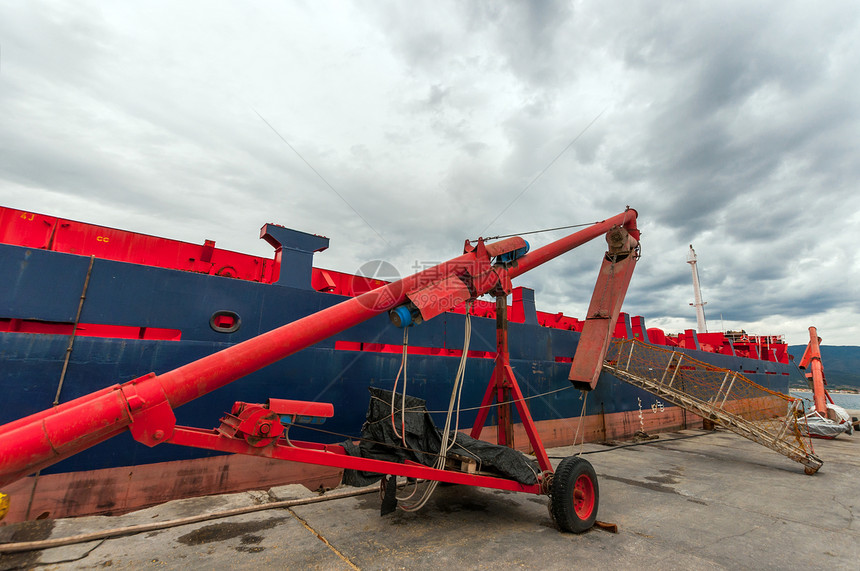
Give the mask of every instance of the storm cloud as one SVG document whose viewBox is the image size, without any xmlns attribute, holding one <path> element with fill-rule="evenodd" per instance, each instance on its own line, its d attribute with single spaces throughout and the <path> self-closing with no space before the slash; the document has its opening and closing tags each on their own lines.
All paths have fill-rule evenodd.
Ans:
<svg viewBox="0 0 860 571">
<path fill-rule="evenodd" d="M 271 256 L 256 230 L 269 221 L 331 237 L 331 249 L 316 256 L 317 265 L 351 273 L 368 260 L 388 259 L 401 273 L 460 254 L 464 239 L 530 231 L 606 219 L 629 205 L 639 211 L 643 253 L 624 310 L 673 331 L 695 327 L 687 247 L 696 246 L 710 330 L 742 328 L 759 334 L 785 334 L 793 345 L 805 343 L 807 326 L 816 325 L 826 344 L 858 345 L 860 263 L 855 242 L 859 220 L 860 5 L 855 2 L 598 2 L 296 2 L 248 6 L 225 2 L 10 2 L 0 4 L 0 199 L 2 205 L 195 242 L 215 238 L 219 247 Z M 535 288 L 539 309 L 583 316 L 604 245 L 595 243 L 524 276 L 516 284 Z M 554 232 L 528 236 L 535 246 L 563 235 Z"/>
</svg>

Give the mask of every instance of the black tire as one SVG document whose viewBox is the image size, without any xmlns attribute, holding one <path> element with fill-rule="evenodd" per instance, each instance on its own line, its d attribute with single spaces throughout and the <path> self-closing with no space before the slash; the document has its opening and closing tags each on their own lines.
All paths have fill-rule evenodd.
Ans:
<svg viewBox="0 0 860 571">
<path fill-rule="evenodd" d="M 572 456 L 561 461 L 553 476 L 551 500 L 551 513 L 556 523 L 563 532 L 581 533 L 591 528 L 596 520 L 599 501 L 599 490 L 596 474 L 591 464 L 586 460 L 577 456 Z"/>
</svg>

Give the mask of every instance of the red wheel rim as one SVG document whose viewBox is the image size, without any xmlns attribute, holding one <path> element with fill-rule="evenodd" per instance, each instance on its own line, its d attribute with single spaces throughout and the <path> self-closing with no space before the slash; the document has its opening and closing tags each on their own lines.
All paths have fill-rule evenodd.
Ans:
<svg viewBox="0 0 860 571">
<path fill-rule="evenodd" d="M 577 479 L 575 483 L 573 495 L 573 506 L 577 516 L 582 520 L 588 519 L 592 513 L 595 504 L 594 485 L 590 477 L 585 474 L 581 474 Z"/>
</svg>

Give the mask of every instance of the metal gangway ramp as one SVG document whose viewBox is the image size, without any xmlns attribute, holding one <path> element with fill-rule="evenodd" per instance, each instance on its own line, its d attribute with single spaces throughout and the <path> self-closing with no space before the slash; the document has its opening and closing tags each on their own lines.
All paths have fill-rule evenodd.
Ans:
<svg viewBox="0 0 860 571">
<path fill-rule="evenodd" d="M 768 389 L 753 382 L 738 372 L 720 368 L 695 359 L 682 352 L 651 345 L 635 339 L 631 340 L 620 339 L 613 341 L 604 364 L 604 370 L 624 381 L 649 392 L 662 399 L 803 464 L 807 474 L 814 474 L 824 462 L 812 452 L 811 443 L 805 442 L 799 425 L 805 422 L 803 401 Z"/>
</svg>

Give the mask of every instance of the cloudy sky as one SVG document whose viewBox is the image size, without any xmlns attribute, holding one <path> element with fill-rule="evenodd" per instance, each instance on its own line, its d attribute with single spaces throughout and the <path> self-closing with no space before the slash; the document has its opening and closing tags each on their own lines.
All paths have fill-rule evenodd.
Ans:
<svg viewBox="0 0 860 571">
<path fill-rule="evenodd" d="M 745 328 L 749 332 L 786 335 L 791 344 L 806 343 L 808 326 L 816 325 L 826 344 L 860 345 L 860 263 L 855 242 L 860 234 L 860 5 L 856 2 L 401 2 L 12 2 L 0 3 L 0 205 L 201 243 L 208 237 L 224 248 L 269 256 L 270 248 L 257 238 L 259 227 L 267 221 L 331 237 L 331 248 L 316 257 L 316 265 L 351 273 L 367 260 L 388 259 L 401 273 L 460 254 L 463 240 L 602 220 L 630 206 L 639 210 L 643 252 L 624 309 L 670 331 L 696 327 L 687 247 L 692 243 L 698 255 L 709 329 Z M 537 291 L 538 309 L 583 316 L 604 246 L 595 242 L 517 280 Z M 529 235 L 532 245 L 543 245 L 563 232 Z"/>
</svg>

